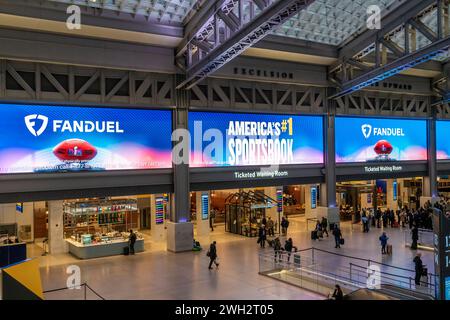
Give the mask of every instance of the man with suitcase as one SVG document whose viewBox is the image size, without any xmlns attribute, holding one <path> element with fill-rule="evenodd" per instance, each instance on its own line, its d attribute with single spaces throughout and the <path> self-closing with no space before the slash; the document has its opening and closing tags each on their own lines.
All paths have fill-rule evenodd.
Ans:
<svg viewBox="0 0 450 320">
<path fill-rule="evenodd" d="M 424 272 L 423 262 L 422 262 L 420 253 L 418 253 L 414 259 L 413 260 L 413 261 L 415 265 L 415 282 L 416 286 L 420 286 L 421 284 L 421 278 Z"/>
<path fill-rule="evenodd" d="M 335 239 L 335 248 L 340 248 L 341 244 L 342 233 L 337 224 L 334 224 L 334 228 L 332 233 Z"/>
</svg>

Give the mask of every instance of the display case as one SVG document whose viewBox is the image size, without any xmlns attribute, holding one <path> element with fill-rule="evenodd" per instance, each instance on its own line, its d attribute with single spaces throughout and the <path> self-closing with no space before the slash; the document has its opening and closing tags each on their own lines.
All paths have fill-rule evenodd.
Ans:
<svg viewBox="0 0 450 320">
<path fill-rule="evenodd" d="M 69 252 L 73 255 L 81 259 L 88 259 L 123 254 L 125 248 L 129 246 L 129 232 L 109 232 L 107 233 L 83 234 L 76 234 L 66 239 L 69 247 Z M 144 240 L 142 234 L 136 232 L 137 239 L 134 247 L 136 252 L 140 252 L 144 251 Z"/>
<path fill-rule="evenodd" d="M 66 201 L 64 204 L 64 230 L 67 237 L 77 234 L 86 234 L 99 232 L 124 231 L 131 229 L 136 229 L 138 226 L 138 211 L 136 199 L 96 199 L 87 201 Z"/>
</svg>

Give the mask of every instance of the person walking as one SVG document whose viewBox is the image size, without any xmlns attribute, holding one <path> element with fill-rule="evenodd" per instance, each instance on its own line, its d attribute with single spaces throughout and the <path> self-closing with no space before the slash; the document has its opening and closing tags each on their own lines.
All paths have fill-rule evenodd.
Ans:
<svg viewBox="0 0 450 320">
<path fill-rule="evenodd" d="M 413 250 L 417 250 L 418 241 L 419 237 L 419 231 L 417 225 L 413 225 L 413 228 L 411 232 L 412 236 L 412 240 L 411 249 Z"/>
<path fill-rule="evenodd" d="M 135 254 L 135 251 L 134 246 L 137 239 L 137 237 L 135 233 L 134 233 L 132 229 L 130 229 L 129 242 L 130 254 L 133 255 Z"/>
<path fill-rule="evenodd" d="M 214 231 L 214 221 L 216 213 L 215 214 L 215 210 L 213 207 L 210 212 L 209 222 L 210 224 L 211 231 Z"/>
<path fill-rule="evenodd" d="M 282 251 L 282 247 L 280 239 L 278 237 L 276 238 L 275 238 L 273 242 L 274 254 L 274 261 L 277 262 L 277 256 L 278 258 L 278 262 L 281 262 L 282 254 L 281 249 Z"/>
<path fill-rule="evenodd" d="M 272 217 L 268 217 L 267 223 L 267 227 L 268 235 L 270 236 L 274 236 L 274 221 L 270 218 Z"/>
<path fill-rule="evenodd" d="M 387 254 L 386 250 L 387 242 L 389 238 L 387 237 L 386 232 L 383 232 L 381 236 L 379 238 L 381 245 L 381 253 L 383 254 Z"/>
<path fill-rule="evenodd" d="M 321 224 L 323 234 L 324 232 L 329 238 L 328 230 L 327 232 L 328 226 L 328 221 L 326 217 L 322 217 Z"/>
<path fill-rule="evenodd" d="M 290 262 L 291 252 L 292 254 L 292 252 L 294 248 L 296 252 L 297 250 L 297 248 L 293 245 L 293 241 L 292 238 L 290 238 L 285 242 L 285 246 L 284 248 L 287 253 L 288 256 L 287 261 Z"/>
<path fill-rule="evenodd" d="M 335 239 L 335 248 L 340 248 L 341 241 L 342 235 L 341 231 L 336 223 L 335 225 L 334 223 L 334 228 L 332 233 Z"/>
<path fill-rule="evenodd" d="M 209 267 L 208 268 L 209 270 L 213 269 L 212 266 L 213 262 L 216 266 L 217 269 L 219 267 L 219 263 L 216 261 L 218 257 L 217 254 L 217 252 L 216 241 L 213 241 L 210 245 L 209 252 L 208 250 L 207 255 L 210 259 Z"/>
<path fill-rule="evenodd" d="M 287 231 L 286 222 L 286 218 L 284 217 L 282 217 L 281 225 L 282 231 L 282 235 L 286 235 Z"/>
<path fill-rule="evenodd" d="M 365 233 L 369 231 L 369 224 L 368 219 L 365 212 L 363 212 L 361 219 L 363 226 L 363 233 Z"/>
<path fill-rule="evenodd" d="M 266 235 L 266 229 L 264 225 L 261 225 L 259 229 L 259 233 L 258 242 L 259 243 L 261 248 L 265 248 L 265 243 L 267 238 Z"/>
<path fill-rule="evenodd" d="M 413 260 L 413 261 L 415 265 L 415 284 L 420 287 L 420 283 L 421 277 L 423 274 L 424 268 L 423 263 L 421 259 L 421 255 L 419 252 L 414 259 Z"/>
</svg>

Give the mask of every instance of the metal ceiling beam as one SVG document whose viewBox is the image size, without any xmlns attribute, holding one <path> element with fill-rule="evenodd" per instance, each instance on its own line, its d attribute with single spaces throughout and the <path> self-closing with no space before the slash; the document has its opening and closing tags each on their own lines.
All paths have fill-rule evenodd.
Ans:
<svg viewBox="0 0 450 320">
<path fill-rule="evenodd" d="M 404 56 L 390 63 L 372 70 L 361 76 L 347 82 L 342 85 L 342 91 L 331 97 L 332 98 L 341 97 L 369 86 L 373 84 L 395 75 L 407 69 L 409 69 L 417 65 L 430 60 L 434 58 L 440 54 L 444 54 L 450 47 L 450 37 L 445 38 L 437 41 L 419 50 Z"/>
<path fill-rule="evenodd" d="M 362 51 L 366 50 L 374 43 L 380 34 L 386 34 L 397 28 L 398 26 L 415 17 L 424 10 L 432 5 L 436 4 L 436 0 L 407 0 L 396 7 L 396 9 L 390 12 L 382 18 L 381 25 L 382 26 L 381 30 L 373 30 L 367 29 L 361 34 L 351 40 L 344 43 L 339 50 L 339 57 L 340 59 L 353 57 Z M 373 52 L 373 47 L 369 49 Z"/>
<path fill-rule="evenodd" d="M 214 20 L 215 27 L 210 39 L 213 43 L 214 49 L 207 52 L 202 52 L 200 48 L 190 48 L 192 38 L 188 42 L 187 56 L 185 60 L 186 72 L 186 80 L 177 87 L 180 88 L 190 88 L 203 79 L 239 55 L 248 48 L 255 44 L 273 31 L 277 27 L 281 25 L 315 1 L 316 0 L 282 0 L 274 3 L 268 6 L 263 10 L 249 22 L 245 24 L 242 17 L 238 17 L 240 25 L 237 31 L 233 32 L 225 26 L 220 35 L 219 20 L 221 15 L 216 12 L 223 9 L 216 7 L 216 10 L 211 18 Z M 198 60 L 193 62 L 191 49 L 193 49 L 197 55 Z M 239 3 L 244 0 L 238 0 Z M 261 2 L 261 4 L 269 2 Z"/>
<path fill-rule="evenodd" d="M 399 7 L 388 16 L 391 20 L 393 14 L 397 15 L 402 12 L 401 19 L 387 22 L 382 30 L 378 30 L 374 35 L 364 38 L 365 42 L 358 41 L 358 45 L 349 49 L 343 48 L 340 53 L 341 57 L 338 63 L 329 70 L 329 77 L 338 82 L 340 90 L 333 98 L 341 97 L 369 86 L 425 62 L 433 59 L 440 55 L 447 53 L 450 46 L 450 38 L 448 34 L 444 36 L 442 31 L 443 17 L 442 0 L 426 0 L 420 1 L 420 5 L 415 1 L 409 1 L 416 5 L 412 8 L 404 4 L 405 8 Z M 416 46 L 411 46 L 410 36 L 407 32 L 399 45 L 396 35 L 410 28 L 414 28 L 419 33 L 430 40 L 430 44 L 418 50 Z M 352 74 L 348 69 L 348 65 L 351 64 L 350 71 L 356 66 L 352 61 L 364 62 L 363 58 L 367 57 L 373 51 L 375 55 L 375 66 L 367 70 L 363 70 L 364 74 L 352 79 Z M 425 12 L 430 15 L 434 11 L 438 17 L 436 24 L 436 29 L 441 31 L 437 33 L 420 21 Z M 390 62 L 388 60 L 388 51 L 395 55 L 396 59 Z"/>
</svg>

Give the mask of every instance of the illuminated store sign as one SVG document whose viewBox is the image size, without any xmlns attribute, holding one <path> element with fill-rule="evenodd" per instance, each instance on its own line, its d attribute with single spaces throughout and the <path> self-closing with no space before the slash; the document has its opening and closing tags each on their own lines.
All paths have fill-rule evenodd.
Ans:
<svg viewBox="0 0 450 320">
<path fill-rule="evenodd" d="M 436 209 L 434 210 L 433 219 L 433 223 L 435 258 L 435 272 L 437 276 L 436 279 L 436 298 L 443 300 L 450 300 L 450 227 L 450 208 L 448 208 L 442 212 Z"/>
<path fill-rule="evenodd" d="M 450 160 L 450 139 L 448 138 L 450 135 L 450 121 L 436 121 L 436 150 L 437 154 L 436 155 L 438 160 Z"/>
<path fill-rule="evenodd" d="M 240 180 L 245 179 L 249 180 L 257 178 L 267 179 L 268 178 L 278 178 L 282 177 L 284 178 L 289 176 L 289 175 L 288 171 L 268 170 L 259 170 L 257 171 L 253 171 L 245 172 L 237 171 L 233 173 L 234 178 Z"/>
<path fill-rule="evenodd" d="M 191 167 L 208 167 L 257 165 L 300 164 L 323 163 L 323 146 L 322 117 L 314 116 L 274 115 L 254 114 L 189 112 L 189 128 L 191 135 Z"/>
<path fill-rule="evenodd" d="M 335 125 L 336 129 L 336 163 L 364 162 L 386 162 L 416 160 L 427 160 L 427 133 L 426 120 L 387 119 L 375 118 L 344 117 L 337 117 Z M 400 171 L 401 167 L 386 167 L 386 170 Z M 371 167 L 367 167 L 366 172 L 370 172 Z M 381 167 L 377 172 L 381 172 L 385 169 Z"/>
<path fill-rule="evenodd" d="M 66 107 L 23 105 L 10 105 L 2 104 L 0 108 L 0 174 L 42 172 L 96 171 L 135 169 L 172 168 L 171 153 L 171 138 L 172 128 L 170 111 L 78 107 Z"/>
<path fill-rule="evenodd" d="M 311 195 L 311 209 L 316 209 L 317 205 L 317 187 L 311 187 L 310 191 Z"/>
<path fill-rule="evenodd" d="M 162 197 L 157 197 L 155 200 L 155 220 L 156 224 L 163 224 L 164 222 L 164 198 Z"/>
<path fill-rule="evenodd" d="M 201 202 L 202 208 L 201 206 L 202 214 L 202 220 L 206 220 L 208 219 L 209 207 L 209 194 L 206 193 L 201 195 Z"/>
</svg>

